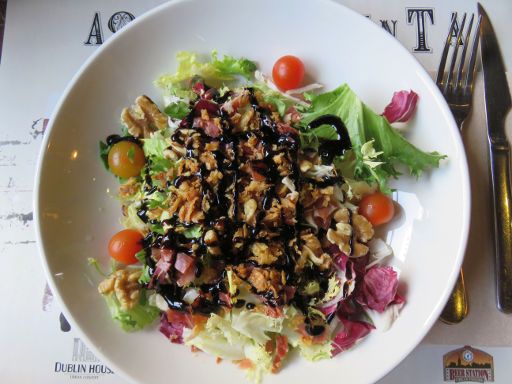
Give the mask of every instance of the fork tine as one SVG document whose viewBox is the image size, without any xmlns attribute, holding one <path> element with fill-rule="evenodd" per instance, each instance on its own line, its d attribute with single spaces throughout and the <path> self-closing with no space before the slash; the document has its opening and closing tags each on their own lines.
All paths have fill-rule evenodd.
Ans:
<svg viewBox="0 0 512 384">
<path fill-rule="evenodd" d="M 455 25 L 457 18 L 457 13 L 455 12 L 452 17 L 452 19 L 450 27 L 443 50 L 441 57 L 440 63 L 438 69 L 436 80 L 436 84 L 440 87 L 441 86 L 444 75 L 444 71 L 446 63 L 447 56 L 451 39 L 451 36 L 455 27 Z"/>
<path fill-rule="evenodd" d="M 474 72 L 476 64 L 476 59 L 478 50 L 479 38 L 479 32 L 481 19 L 481 15 L 479 15 L 475 30 L 476 32 L 473 39 L 472 48 L 470 58 L 469 66 L 467 72 L 465 85 L 464 86 L 465 88 L 469 86 L 471 89 L 473 86 L 474 76 Z"/>
<path fill-rule="evenodd" d="M 447 79 L 444 85 L 444 89 L 445 93 L 447 92 L 450 86 L 453 86 L 452 81 L 454 73 L 454 69 L 456 64 L 458 51 L 459 49 L 459 43 L 464 29 L 466 18 L 466 13 L 464 13 L 463 19 L 458 33 L 456 37 L 456 42 L 455 47 L 452 53 L 452 56 L 449 70 Z"/>
<path fill-rule="evenodd" d="M 471 33 L 474 20 L 474 14 L 472 14 L 468 28 L 466 34 L 463 48 L 459 64 L 459 66 L 455 83 L 455 86 L 459 86 L 462 84 L 460 83 L 463 71 L 469 40 Z"/>
</svg>

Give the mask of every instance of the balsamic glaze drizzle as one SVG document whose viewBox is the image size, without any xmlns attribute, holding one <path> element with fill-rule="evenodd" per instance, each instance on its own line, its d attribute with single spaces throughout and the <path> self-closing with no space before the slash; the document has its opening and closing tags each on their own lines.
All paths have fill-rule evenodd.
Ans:
<svg viewBox="0 0 512 384">
<path fill-rule="evenodd" d="M 329 125 L 336 129 L 338 136 L 336 140 L 325 140 L 319 147 L 318 151 L 324 162 L 328 164 L 332 163 L 334 157 L 337 156 L 343 155 L 346 150 L 351 148 L 351 143 L 347 128 L 339 117 L 334 115 L 323 115 L 310 122 L 308 126 L 311 130 L 322 125 Z"/>
<path fill-rule="evenodd" d="M 269 230 L 278 234 L 275 240 L 284 243 L 284 256 L 271 267 L 284 271 L 286 284 L 298 285 L 308 281 L 308 276 L 318 278 L 322 289 L 327 289 L 328 276 L 323 276 L 318 270 L 312 271 L 305 270 L 299 274 L 295 273 L 295 264 L 298 257 L 295 249 L 300 249 L 300 239 L 302 208 L 298 201 L 296 205 L 296 225 L 283 224 L 279 230 L 267 228 L 263 222 L 266 213 L 278 197 L 276 187 L 282 179 L 273 159 L 276 155 L 284 154 L 291 166 L 290 178 L 299 194 L 305 182 L 321 188 L 341 183 L 341 177 L 326 177 L 321 180 L 302 178 L 298 166 L 299 136 L 293 132 L 281 132 L 270 111 L 259 104 L 253 89 L 247 88 L 250 104 L 259 119 L 259 130 L 235 134 L 228 114 L 219 106 L 231 96 L 230 91 L 221 96 L 203 84 L 205 91 L 210 93 L 211 100 L 207 100 L 210 117 L 220 118 L 222 132 L 216 139 L 206 135 L 203 129 L 194 128 L 194 118 L 198 116 L 197 103 L 207 101 L 203 99 L 191 104 L 191 110 L 170 138 L 173 142 L 186 147 L 186 158 L 198 158 L 207 143 L 218 142 L 219 149 L 213 152 L 219 170 L 224 174 L 217 187 L 212 187 L 206 180 L 210 173 L 203 164 L 199 172 L 185 176 L 179 176 L 172 183 L 168 182 L 167 187 L 173 186 L 178 188 L 185 181 L 200 180 L 202 199 L 207 199 L 210 205 L 203 222 L 204 234 L 210 228 L 222 228 L 217 234 L 219 238 L 217 243 L 224 256 L 224 261 L 233 266 L 250 263 L 247 258 L 249 247 L 253 241 L 268 242 L 264 236 L 258 237 L 262 230 Z M 244 161 L 239 152 L 241 142 L 249 140 L 254 135 L 262 145 L 264 152 L 263 159 L 250 162 L 251 167 L 263 175 L 269 187 L 265 192 L 255 226 L 249 228 L 249 239 L 233 238 L 237 230 L 246 223 L 240 220 L 240 191 L 244 188 L 247 177 L 240 168 Z M 169 249 L 194 255 L 196 259 L 195 277 L 199 277 L 203 274 L 207 248 L 203 239 L 189 239 L 171 229 L 163 235 L 152 233 L 145 238 L 146 260 L 150 275 L 154 274 L 156 266 L 151 254 L 151 248 Z M 309 124 L 310 129 L 327 123 L 335 128 L 338 134 L 337 140 L 325 141 L 320 145 L 319 152 L 324 162 L 332 162 L 333 156 L 341 154 L 351 146 L 346 127 L 337 116 L 327 115 L 316 119 Z M 222 274 L 214 284 L 204 284 L 200 286 L 200 295 L 191 306 L 192 311 L 205 314 L 217 311 L 220 306 L 230 306 L 221 299 L 227 291 Z M 170 308 L 185 311 L 188 307 L 183 300 L 184 290 L 174 283 L 161 284 L 156 281 L 155 290 L 164 297 Z M 144 170 L 145 191 L 147 195 L 161 190 L 153 185 L 149 163 Z M 310 298 L 297 294 L 291 301 L 306 314 Z M 283 305 L 282 298 L 275 298 L 271 291 L 260 295 L 267 305 L 274 306 Z M 143 201 L 136 215 L 144 222 L 148 222 L 147 201 Z M 176 215 L 161 224 L 165 225 L 189 227 L 193 223 L 180 223 Z M 323 333 L 323 326 L 309 324 L 306 330 L 313 336 Z M 254 308 L 254 304 L 239 299 L 234 307 Z M 107 138 L 108 145 L 126 139 L 112 135 Z M 240 251 L 235 252 L 232 245 L 237 242 L 243 243 Z M 199 147 L 194 149 L 192 137 L 199 137 Z M 135 142 L 140 143 L 136 138 L 130 138 Z"/>
</svg>

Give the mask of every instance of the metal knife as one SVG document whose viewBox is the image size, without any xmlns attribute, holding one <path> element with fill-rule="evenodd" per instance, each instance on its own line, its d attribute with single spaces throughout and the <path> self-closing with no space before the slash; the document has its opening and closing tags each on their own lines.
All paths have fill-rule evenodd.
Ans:
<svg viewBox="0 0 512 384">
<path fill-rule="evenodd" d="M 487 124 L 494 213 L 495 259 L 496 295 L 498 309 L 506 313 L 512 313 L 512 198 L 511 187 L 510 146 L 505 133 L 505 118 L 512 105 L 505 68 L 496 36 L 488 16 L 482 5 L 478 2 L 478 11 L 482 18 L 480 28 L 482 62 L 484 78 L 485 106 Z"/>
</svg>

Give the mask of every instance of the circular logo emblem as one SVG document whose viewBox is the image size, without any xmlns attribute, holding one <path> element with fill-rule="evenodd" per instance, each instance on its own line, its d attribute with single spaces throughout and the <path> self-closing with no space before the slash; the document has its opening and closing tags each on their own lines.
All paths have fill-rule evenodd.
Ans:
<svg viewBox="0 0 512 384">
<path fill-rule="evenodd" d="M 122 28 L 130 22 L 135 19 L 134 15 L 128 12 L 124 11 L 120 11 L 113 14 L 110 18 L 108 24 L 108 28 L 114 33 L 121 29 Z"/>
<path fill-rule="evenodd" d="M 474 357 L 473 352 L 469 350 L 465 350 L 462 355 L 463 359 L 467 362 L 472 362 Z"/>
</svg>

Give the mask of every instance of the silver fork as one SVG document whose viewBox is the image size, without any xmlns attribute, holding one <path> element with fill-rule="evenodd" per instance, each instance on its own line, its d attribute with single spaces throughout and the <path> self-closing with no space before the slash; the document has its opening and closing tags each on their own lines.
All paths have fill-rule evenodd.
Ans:
<svg viewBox="0 0 512 384">
<path fill-rule="evenodd" d="M 460 131 L 471 109 L 474 83 L 474 77 L 479 39 L 478 34 L 480 22 L 480 16 L 477 21 L 473 38 L 470 46 L 470 38 L 474 21 L 474 14 L 472 14 L 467 28 L 465 29 L 467 17 L 465 12 L 457 34 L 454 48 L 452 49 L 451 60 L 448 70 L 445 69 L 453 35 L 457 22 L 457 13 L 454 13 L 441 58 L 437 75 L 436 82 L 444 96 L 455 118 L 457 125 Z M 460 322 L 468 315 L 468 301 L 462 269 L 447 303 L 440 317 L 442 321 L 448 324 L 455 324 Z M 469 48 L 470 53 L 468 61 L 466 58 Z M 459 56 L 460 44 L 462 44 L 462 51 Z"/>
</svg>

